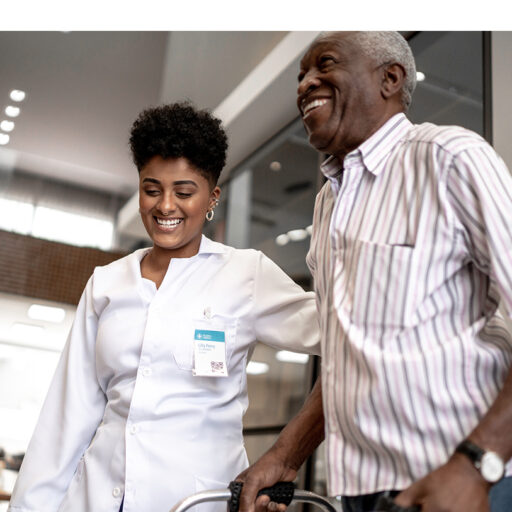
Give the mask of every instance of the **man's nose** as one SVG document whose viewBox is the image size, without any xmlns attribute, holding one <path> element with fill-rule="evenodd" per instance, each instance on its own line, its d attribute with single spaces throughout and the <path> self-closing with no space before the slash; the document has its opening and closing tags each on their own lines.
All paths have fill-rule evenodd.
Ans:
<svg viewBox="0 0 512 512">
<path fill-rule="evenodd" d="M 315 70 L 309 70 L 304 76 L 298 85 L 297 94 L 300 96 L 306 94 L 315 88 L 318 87 L 319 83 L 318 75 Z"/>
</svg>

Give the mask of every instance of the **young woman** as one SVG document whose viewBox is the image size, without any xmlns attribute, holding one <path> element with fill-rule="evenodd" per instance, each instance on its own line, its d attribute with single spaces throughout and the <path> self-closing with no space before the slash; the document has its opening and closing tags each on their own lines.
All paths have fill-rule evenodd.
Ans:
<svg viewBox="0 0 512 512">
<path fill-rule="evenodd" d="M 238 250 L 212 241 L 201 234 L 206 219 L 211 219 L 221 191 L 216 184 L 225 161 L 227 142 L 219 121 L 204 111 L 197 111 L 188 104 L 176 104 L 145 110 L 133 124 L 130 141 L 133 158 L 139 172 L 140 215 L 153 244 L 151 249 L 141 249 L 105 267 L 96 267 L 80 301 L 73 326 L 16 483 L 9 510 L 13 512 L 57 511 L 66 512 L 164 512 L 185 496 L 201 490 L 223 487 L 247 466 L 242 434 L 242 417 L 247 407 L 246 365 L 256 341 L 301 352 L 320 353 L 314 294 L 305 292 L 264 255 L 256 250 Z M 203 505 L 201 510 L 224 509 L 226 504 Z"/>
</svg>

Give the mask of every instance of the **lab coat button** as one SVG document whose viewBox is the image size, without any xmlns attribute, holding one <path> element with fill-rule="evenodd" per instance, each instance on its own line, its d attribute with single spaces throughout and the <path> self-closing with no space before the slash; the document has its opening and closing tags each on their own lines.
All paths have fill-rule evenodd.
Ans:
<svg viewBox="0 0 512 512">
<path fill-rule="evenodd" d="M 119 487 L 115 487 L 112 492 L 112 495 L 115 497 L 119 497 L 121 493 L 121 489 Z"/>
<path fill-rule="evenodd" d="M 138 427 L 136 425 L 132 425 L 130 428 L 130 433 L 132 434 L 136 434 L 138 431 Z"/>
<path fill-rule="evenodd" d="M 151 368 L 147 368 L 147 367 L 142 370 L 142 372 L 143 376 L 147 377 L 151 375 L 152 373 L 152 372 Z"/>
</svg>

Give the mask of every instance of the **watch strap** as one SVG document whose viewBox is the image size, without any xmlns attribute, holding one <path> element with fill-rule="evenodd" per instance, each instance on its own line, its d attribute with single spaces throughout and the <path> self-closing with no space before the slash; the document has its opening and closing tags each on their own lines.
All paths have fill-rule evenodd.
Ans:
<svg viewBox="0 0 512 512">
<path fill-rule="evenodd" d="M 455 452 L 461 453 L 465 455 L 472 461 L 474 465 L 478 468 L 480 467 L 480 462 L 485 452 L 484 450 L 472 442 L 468 440 L 464 440 L 456 447 Z"/>
<path fill-rule="evenodd" d="M 492 451 L 486 451 L 474 443 L 468 440 L 465 440 L 457 446 L 455 451 L 463 454 L 471 460 L 474 466 L 485 480 L 490 483 L 495 483 L 504 477 L 505 469 L 505 464 L 500 455 Z"/>
</svg>

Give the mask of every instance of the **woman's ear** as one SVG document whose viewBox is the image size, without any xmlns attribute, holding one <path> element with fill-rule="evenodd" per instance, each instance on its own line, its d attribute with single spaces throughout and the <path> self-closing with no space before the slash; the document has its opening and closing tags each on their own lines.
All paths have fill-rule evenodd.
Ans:
<svg viewBox="0 0 512 512">
<path fill-rule="evenodd" d="M 399 95 L 404 83 L 405 79 L 405 71 L 403 67 L 398 63 L 394 63 L 384 67 L 381 88 L 381 94 L 385 99 L 389 99 L 398 94 Z"/>
<path fill-rule="evenodd" d="M 220 197 L 221 191 L 221 189 L 217 186 L 211 191 L 210 198 L 210 208 L 215 207 L 218 203 Z"/>
</svg>

